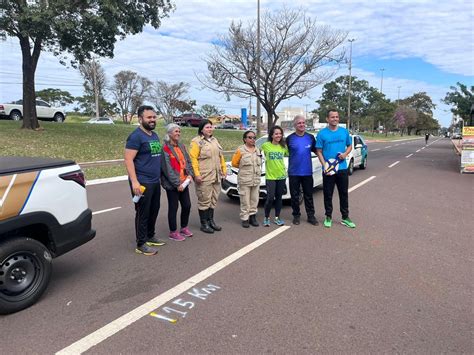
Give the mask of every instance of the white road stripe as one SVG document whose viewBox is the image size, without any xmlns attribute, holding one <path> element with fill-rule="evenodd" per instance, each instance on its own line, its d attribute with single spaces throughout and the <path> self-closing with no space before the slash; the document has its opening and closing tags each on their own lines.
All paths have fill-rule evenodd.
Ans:
<svg viewBox="0 0 474 355">
<path fill-rule="evenodd" d="M 349 193 L 360 187 L 364 185 L 375 178 L 376 178 L 376 176 L 372 176 L 367 179 L 359 183 L 352 187 L 348 190 Z"/>
<path fill-rule="evenodd" d="M 414 153 L 407 155 L 406 158 L 408 158 L 412 156 L 413 154 Z"/>
<path fill-rule="evenodd" d="M 398 164 L 400 161 L 397 161 L 392 164 L 387 167 L 390 168 L 391 168 Z"/>
<path fill-rule="evenodd" d="M 421 148 L 422 150 L 426 148 L 424 147 Z"/>
<path fill-rule="evenodd" d="M 385 149 L 390 148 L 393 146 L 388 146 L 386 147 L 385 148 Z"/>
<path fill-rule="evenodd" d="M 115 207 L 107 209 L 97 211 L 92 213 L 92 215 L 95 215 L 104 213 L 116 210 L 121 208 L 123 207 Z"/>
<path fill-rule="evenodd" d="M 378 149 L 369 150 L 373 152 L 381 150 L 379 149 L 381 148 L 376 148 Z"/>
<path fill-rule="evenodd" d="M 420 152 L 420 149 L 416 151 L 417 153 Z"/>
<path fill-rule="evenodd" d="M 290 228 L 289 226 L 284 226 L 275 230 L 232 254 L 211 266 L 151 300 L 118 318 L 92 333 L 56 353 L 58 355 L 80 354 L 86 351 L 127 327 L 174 298 L 203 281 L 258 247 Z"/>
<path fill-rule="evenodd" d="M 129 180 L 127 175 L 122 175 L 124 176 L 120 176 L 109 178 L 105 178 L 92 180 L 86 181 L 86 186 L 101 184 L 113 182 Z"/>
</svg>

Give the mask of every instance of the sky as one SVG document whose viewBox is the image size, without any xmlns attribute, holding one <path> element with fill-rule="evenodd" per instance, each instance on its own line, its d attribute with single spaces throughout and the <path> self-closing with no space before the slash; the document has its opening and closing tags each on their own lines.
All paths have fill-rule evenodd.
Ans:
<svg viewBox="0 0 474 355">
<path fill-rule="evenodd" d="M 457 82 L 474 86 L 474 3 L 470 0 L 410 0 L 387 1 L 383 0 L 291 0 L 260 0 L 260 12 L 280 10 L 284 6 L 301 10 L 320 25 L 328 25 L 334 29 L 348 31 L 347 39 L 352 39 L 352 75 L 358 79 L 367 80 L 370 85 L 382 91 L 391 100 L 408 97 L 418 92 L 426 92 L 437 106 L 433 114 L 442 126 L 449 126 L 452 118 L 450 107 L 440 101 Z M 141 34 L 130 36 L 116 43 L 114 59 L 100 58 L 110 84 L 116 73 L 122 70 L 131 70 L 154 81 L 161 80 L 171 83 L 183 81 L 191 85 L 189 98 L 197 101 L 198 107 L 207 104 L 215 105 L 229 114 L 240 114 L 240 108 L 249 106 L 249 101 L 234 97 L 229 102 L 222 96 L 202 87 L 196 77 L 207 73 L 204 57 L 213 51 L 213 45 L 220 36 L 226 34 L 232 21 L 241 21 L 245 24 L 257 18 L 257 0 L 176 0 L 176 8 L 157 30 L 147 27 Z M 44 51 L 40 57 L 36 74 L 36 90 L 52 87 L 68 91 L 75 96 L 83 95 L 82 79 L 77 69 L 61 65 L 56 57 Z M 21 99 L 21 53 L 17 38 L 8 38 L 0 43 L 0 103 Z M 310 111 L 316 108 L 322 91 L 322 85 L 312 89 L 304 99 L 293 98 L 280 104 L 279 109 L 286 107 L 305 107 Z M 343 64 L 333 78 L 348 74 L 348 66 Z M 349 53 L 349 41 L 343 44 Z M 255 111 L 255 100 L 252 105 Z"/>
</svg>

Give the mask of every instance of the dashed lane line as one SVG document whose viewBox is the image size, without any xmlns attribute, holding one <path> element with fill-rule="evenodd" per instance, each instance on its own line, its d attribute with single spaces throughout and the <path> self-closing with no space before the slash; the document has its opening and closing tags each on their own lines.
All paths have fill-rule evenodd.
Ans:
<svg viewBox="0 0 474 355">
<path fill-rule="evenodd" d="M 414 154 L 412 153 L 406 156 L 406 158 L 408 158 L 412 156 Z"/>
<path fill-rule="evenodd" d="M 378 151 L 381 149 L 379 148 L 375 149 L 369 151 L 373 152 Z"/>
<path fill-rule="evenodd" d="M 376 176 L 372 176 L 363 181 L 350 188 L 348 191 L 349 193 L 364 185 L 372 180 L 376 178 Z"/>
<path fill-rule="evenodd" d="M 149 301 L 118 318 L 99 329 L 79 340 L 56 353 L 56 355 L 63 355 L 80 354 L 88 350 L 139 320 L 151 312 L 213 275 L 265 243 L 271 240 L 290 228 L 289 226 L 283 226 L 269 233 L 218 262 L 172 288 L 168 290 Z"/>
<path fill-rule="evenodd" d="M 419 148 L 416 152 L 416 153 L 420 152 L 420 150 Z"/>
<path fill-rule="evenodd" d="M 95 215 L 104 213 L 113 211 L 119 209 L 123 208 L 121 207 L 114 207 L 112 208 L 106 209 L 93 212 L 92 215 Z"/>
<path fill-rule="evenodd" d="M 400 161 L 397 161 L 392 164 L 387 167 L 390 168 L 391 168 L 398 164 Z"/>
</svg>

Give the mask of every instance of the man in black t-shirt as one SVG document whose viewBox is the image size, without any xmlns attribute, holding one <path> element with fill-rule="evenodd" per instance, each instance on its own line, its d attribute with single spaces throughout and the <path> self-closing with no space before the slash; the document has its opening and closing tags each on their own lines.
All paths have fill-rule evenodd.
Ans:
<svg viewBox="0 0 474 355">
<path fill-rule="evenodd" d="M 138 118 L 140 126 L 136 130 L 131 133 L 127 139 L 125 149 L 125 163 L 128 173 L 132 196 L 141 196 L 135 204 L 135 208 L 136 214 L 135 218 L 136 240 L 137 246 L 135 250 L 137 253 L 145 255 L 155 255 L 158 251 L 152 246 L 160 246 L 166 244 L 162 241 L 158 240 L 155 236 L 155 225 L 158 215 L 160 204 L 161 191 L 160 186 L 162 145 L 157 134 L 153 131 L 156 125 L 156 114 L 154 110 L 151 106 L 140 106 L 138 110 Z"/>
</svg>

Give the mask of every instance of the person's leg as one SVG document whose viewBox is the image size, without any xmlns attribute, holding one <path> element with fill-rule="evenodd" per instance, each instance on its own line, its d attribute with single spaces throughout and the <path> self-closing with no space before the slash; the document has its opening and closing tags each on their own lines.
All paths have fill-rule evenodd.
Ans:
<svg viewBox="0 0 474 355">
<path fill-rule="evenodd" d="M 276 182 L 275 197 L 275 217 L 279 217 L 282 207 L 282 197 L 285 185 L 285 179 L 281 180 L 277 180 Z"/>
<path fill-rule="evenodd" d="M 340 207 L 340 211 L 343 219 L 345 219 L 349 217 L 348 191 L 349 179 L 347 170 L 341 170 L 336 175 L 336 184 L 339 196 Z"/>
<path fill-rule="evenodd" d="M 275 198 L 276 180 L 266 180 L 267 197 L 265 202 L 264 207 L 265 218 L 269 218 L 271 209 Z"/>
<path fill-rule="evenodd" d="M 240 208 L 240 217 L 241 221 L 248 221 L 250 212 L 250 200 L 251 198 L 250 193 L 251 187 L 249 186 L 239 186 Z"/>
<path fill-rule="evenodd" d="M 200 230 L 206 233 L 214 233 L 214 229 L 211 228 L 208 221 L 209 217 L 209 207 L 211 203 L 211 186 L 207 184 L 201 183 L 203 184 L 195 184 L 196 193 L 198 200 L 198 208 L 200 219 L 201 225 Z"/>
<path fill-rule="evenodd" d="M 300 204 L 299 206 L 300 193 L 301 177 L 299 176 L 289 176 L 289 186 L 291 198 L 292 215 L 295 217 L 300 217 Z"/>
<path fill-rule="evenodd" d="M 335 181 L 335 175 L 323 175 L 323 192 L 324 198 L 325 214 L 327 217 L 332 218 L 332 214 L 333 208 L 332 201 L 334 189 Z"/>
<path fill-rule="evenodd" d="M 189 193 L 189 189 L 187 186 L 183 191 L 179 193 L 179 201 L 181 205 L 181 209 L 180 222 L 181 228 L 184 228 L 188 226 L 191 207 L 191 202 Z"/>
<path fill-rule="evenodd" d="M 157 184 L 150 184 L 153 185 L 152 191 L 152 195 L 150 203 L 150 215 L 149 213 L 147 232 L 148 240 L 154 237 L 155 233 L 155 226 L 159 211 L 160 207 L 161 187 L 159 183 L 155 183 Z M 146 190 L 145 193 L 146 195 Z"/>
<path fill-rule="evenodd" d="M 311 175 L 309 176 L 302 176 L 301 179 L 301 184 L 302 184 L 304 200 L 305 208 L 307 215 L 308 219 L 310 219 L 315 216 L 315 212 L 313 196 L 313 176 Z"/>
<path fill-rule="evenodd" d="M 214 220 L 214 210 L 216 206 L 221 187 L 220 181 L 215 181 L 211 186 L 211 206 L 208 211 L 208 219 L 210 227 L 216 231 L 221 231 L 222 227 L 216 224 Z"/>
<path fill-rule="evenodd" d="M 255 226 L 255 227 L 260 225 L 257 221 L 256 216 L 258 208 L 259 196 L 260 187 L 261 186 L 257 185 L 255 186 L 251 186 L 249 192 L 250 196 L 249 217 L 249 221 L 250 225 Z"/>
<path fill-rule="evenodd" d="M 176 190 L 166 190 L 166 192 L 168 200 L 168 223 L 170 232 L 173 232 L 177 230 L 177 218 L 176 218 L 178 207 L 179 196 L 179 192 Z"/>
</svg>

